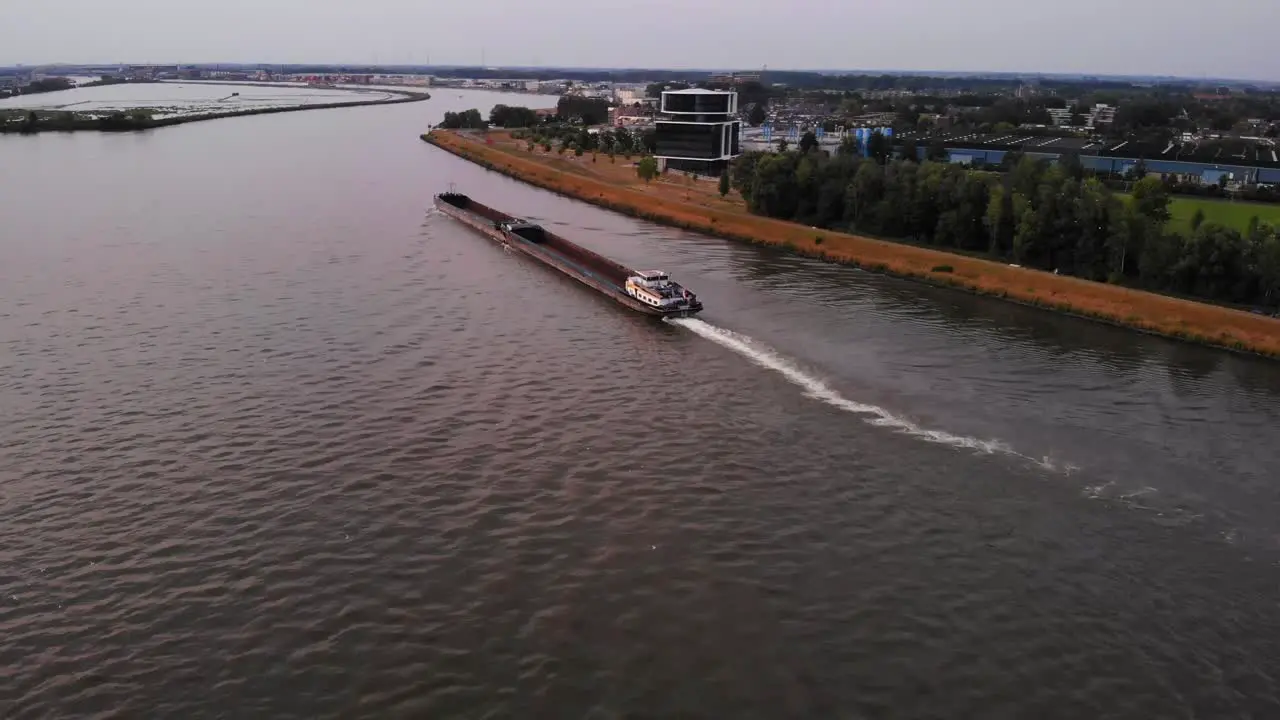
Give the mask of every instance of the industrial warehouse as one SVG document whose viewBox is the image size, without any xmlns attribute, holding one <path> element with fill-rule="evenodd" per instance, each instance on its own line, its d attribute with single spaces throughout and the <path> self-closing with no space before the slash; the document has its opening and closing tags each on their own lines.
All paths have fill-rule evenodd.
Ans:
<svg viewBox="0 0 1280 720">
<path fill-rule="evenodd" d="M 950 162 L 977 165 L 999 165 L 1010 151 L 1054 161 L 1073 154 L 1086 169 L 1102 173 L 1126 174 L 1141 164 L 1147 173 L 1173 177 L 1183 182 L 1217 184 L 1223 181 L 1247 185 L 1280 183 L 1280 157 L 1270 139 L 1190 140 L 1171 141 L 1162 147 L 1146 143 L 1117 140 L 1113 141 L 1073 137 L 1049 137 L 1024 133 L 984 134 L 970 133 L 939 137 L 908 131 L 898 138 L 905 143 L 916 143 L 918 155 L 923 159 L 930 146 L 943 147 Z"/>
</svg>

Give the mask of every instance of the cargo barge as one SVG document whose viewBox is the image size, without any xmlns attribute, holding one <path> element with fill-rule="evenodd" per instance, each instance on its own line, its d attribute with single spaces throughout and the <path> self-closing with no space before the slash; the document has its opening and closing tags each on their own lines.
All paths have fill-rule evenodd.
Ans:
<svg viewBox="0 0 1280 720">
<path fill-rule="evenodd" d="M 589 286 L 628 308 L 647 315 L 666 317 L 690 316 L 704 309 L 701 301 L 691 292 L 671 280 L 667 273 L 660 271 L 635 271 L 580 246 L 537 225 L 488 207 L 463 194 L 450 192 L 436 195 L 434 201 L 439 210 L 501 244 L 535 259 Z"/>
</svg>

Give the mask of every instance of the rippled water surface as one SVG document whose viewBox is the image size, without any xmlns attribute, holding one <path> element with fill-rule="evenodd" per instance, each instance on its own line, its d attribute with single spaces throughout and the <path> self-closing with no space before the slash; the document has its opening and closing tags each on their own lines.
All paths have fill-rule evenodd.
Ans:
<svg viewBox="0 0 1280 720">
<path fill-rule="evenodd" d="M 135 135 L 74 134 L 0 139 L 0 717 L 421 717 L 1280 718 L 1280 366 L 652 226 L 519 185 L 423 145 L 415 136 L 447 110 L 555 100 L 444 91 L 428 103 L 213 121 Z M 659 324 L 625 310 L 430 211 L 430 195 L 451 183 L 493 205 L 539 220 L 624 263 L 666 268 L 708 302 L 701 319 Z"/>
</svg>

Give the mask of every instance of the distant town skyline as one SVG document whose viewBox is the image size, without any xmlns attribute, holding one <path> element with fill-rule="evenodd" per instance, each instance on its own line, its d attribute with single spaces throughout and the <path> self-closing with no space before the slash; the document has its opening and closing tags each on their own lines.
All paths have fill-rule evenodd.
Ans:
<svg viewBox="0 0 1280 720">
<path fill-rule="evenodd" d="M 0 64 L 225 62 L 406 64 L 591 67 L 838 69 L 1140 75 L 1280 80 L 1280 58 L 1271 53 L 1269 31 L 1280 19 L 1280 3 L 1223 0 L 1210 6 L 1185 0 L 1083 0 L 1039 6 L 1013 0 L 972 0 L 963 4 L 936 0 L 897 0 L 893 3 L 835 5 L 827 0 L 794 0 L 784 3 L 755 0 L 704 0 L 698 3 L 654 0 L 642 6 L 608 0 L 588 6 L 555 0 L 530 5 L 506 0 L 440 6 L 408 0 L 272 0 L 225 0 L 214 6 L 182 0 L 63 0 L 55 3 L 20 3 L 5 10 L 0 29 Z"/>
</svg>

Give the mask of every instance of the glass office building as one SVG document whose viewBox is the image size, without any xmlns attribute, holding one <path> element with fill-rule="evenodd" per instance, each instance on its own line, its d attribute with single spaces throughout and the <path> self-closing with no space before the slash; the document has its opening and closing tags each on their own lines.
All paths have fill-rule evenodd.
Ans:
<svg viewBox="0 0 1280 720">
<path fill-rule="evenodd" d="M 717 176 L 727 167 L 731 159 L 741 154 L 740 143 L 741 123 L 737 118 L 737 92 L 719 91 L 692 88 L 684 90 L 662 92 L 660 109 L 661 117 L 656 123 L 656 157 L 665 169 Z"/>
</svg>

